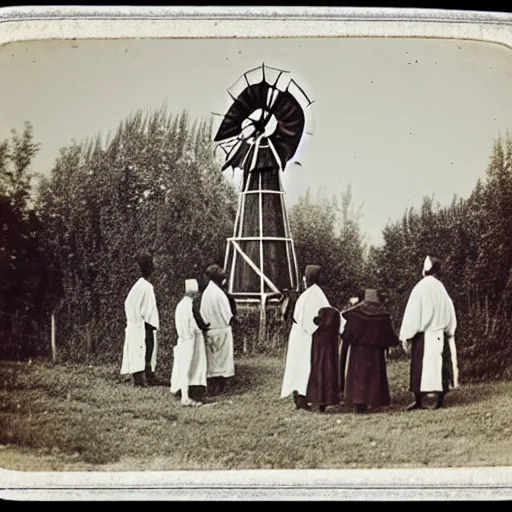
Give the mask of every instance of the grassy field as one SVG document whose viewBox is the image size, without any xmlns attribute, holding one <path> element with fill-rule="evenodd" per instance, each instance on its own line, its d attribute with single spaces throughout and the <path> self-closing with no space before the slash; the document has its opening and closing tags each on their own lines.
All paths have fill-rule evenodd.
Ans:
<svg viewBox="0 0 512 512">
<path fill-rule="evenodd" d="M 315 469 L 403 467 L 443 467 L 512 465 L 512 382 L 464 386 L 446 397 L 446 408 L 441 410 L 405 412 L 412 395 L 407 391 L 408 367 L 404 362 L 390 362 L 389 371 L 393 405 L 386 410 L 358 416 L 342 405 L 323 414 L 295 410 L 292 399 L 280 399 L 279 394 L 284 365 L 283 358 L 238 358 L 236 379 L 228 390 L 212 403 L 199 408 L 183 408 L 167 387 L 137 389 L 119 375 L 117 366 L 54 365 L 43 363 L 0 363 L 0 466 L 6 469 L 33 471 L 123 471 L 197 469 Z M 163 368 L 161 375 L 168 379 L 170 370 Z"/>
</svg>

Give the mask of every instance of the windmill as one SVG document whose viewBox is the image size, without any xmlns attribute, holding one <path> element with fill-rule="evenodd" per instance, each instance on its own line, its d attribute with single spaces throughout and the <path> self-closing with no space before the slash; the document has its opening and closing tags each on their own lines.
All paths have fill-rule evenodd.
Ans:
<svg viewBox="0 0 512 512">
<path fill-rule="evenodd" d="M 289 77 L 289 72 L 262 65 L 244 73 L 228 91 L 233 102 L 224 116 L 213 141 L 225 152 L 225 162 L 222 169 L 242 170 L 238 208 L 232 237 L 227 239 L 225 266 L 228 277 L 228 291 L 237 302 L 260 306 L 260 339 L 265 337 L 266 305 L 272 303 L 282 303 L 286 290 L 297 293 L 299 289 L 299 276 L 296 256 L 287 214 L 281 177 L 281 173 L 296 153 L 302 138 L 306 132 L 306 121 L 307 109 L 312 103 L 295 81 Z"/>
</svg>

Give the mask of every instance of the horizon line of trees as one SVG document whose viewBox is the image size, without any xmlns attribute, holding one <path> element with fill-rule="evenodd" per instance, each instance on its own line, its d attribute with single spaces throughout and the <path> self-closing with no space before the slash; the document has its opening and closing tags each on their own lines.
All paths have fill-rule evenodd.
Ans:
<svg viewBox="0 0 512 512">
<path fill-rule="evenodd" d="M 36 177 L 30 166 L 40 147 L 34 140 L 32 125 L 27 122 L 21 135 L 13 129 L 10 140 L 0 141 L 0 264 L 1 274 L 0 305 L 1 357 L 18 359 L 48 354 L 52 313 L 56 317 L 60 360 L 85 361 L 118 361 L 124 337 L 124 297 L 139 274 L 133 257 L 139 248 L 152 248 L 156 259 L 155 288 L 162 313 L 161 342 L 169 351 L 175 337 L 173 312 L 186 278 L 200 275 L 208 263 L 223 263 L 226 238 L 231 236 L 238 200 L 234 186 L 222 173 L 214 152 L 211 120 L 191 119 L 187 112 L 169 114 L 164 108 L 153 111 L 139 111 L 123 120 L 114 134 L 103 141 L 98 137 L 63 147 L 49 175 Z M 363 205 L 355 206 L 351 187 L 330 197 L 324 192 L 307 190 L 288 211 L 300 269 L 308 262 L 316 262 L 330 270 L 325 292 L 333 305 L 343 310 L 350 296 L 359 295 L 365 287 L 377 287 L 383 294 L 385 305 L 391 312 L 397 329 L 410 291 L 421 276 L 422 262 L 428 253 L 443 260 L 444 282 L 455 303 L 459 321 L 456 338 L 459 349 L 462 379 L 485 380 L 512 377 L 512 347 L 508 341 L 512 331 L 512 137 L 496 139 L 484 179 L 479 180 L 468 199 L 454 197 L 450 205 L 440 205 L 427 196 L 419 208 L 406 209 L 402 217 L 385 225 L 381 246 L 368 245 L 360 226 Z M 286 346 L 284 337 L 278 344 Z"/>
</svg>

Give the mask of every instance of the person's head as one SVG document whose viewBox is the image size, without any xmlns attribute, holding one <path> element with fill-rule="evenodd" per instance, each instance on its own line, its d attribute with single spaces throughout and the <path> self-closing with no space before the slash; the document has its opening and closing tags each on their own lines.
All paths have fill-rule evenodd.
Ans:
<svg viewBox="0 0 512 512">
<path fill-rule="evenodd" d="M 306 287 L 309 287 L 315 284 L 320 285 L 322 284 L 322 268 L 318 265 L 307 265 L 305 271 L 304 278 Z"/>
<path fill-rule="evenodd" d="M 441 261 L 435 257 L 427 256 L 424 262 L 423 271 L 423 276 L 427 276 L 440 277 L 441 275 Z"/>
<path fill-rule="evenodd" d="M 185 296 L 192 298 L 194 298 L 199 291 L 199 285 L 197 280 L 195 279 L 187 279 L 185 282 Z"/>
<path fill-rule="evenodd" d="M 147 251 L 142 251 L 137 254 L 136 259 L 138 265 L 141 273 L 143 277 L 147 279 L 152 275 L 154 268 L 153 256 L 151 252 Z"/>
<path fill-rule="evenodd" d="M 219 286 L 222 286 L 227 277 L 227 274 L 221 266 L 217 264 L 212 265 L 208 266 L 205 272 L 207 278 L 212 281 Z"/>
</svg>

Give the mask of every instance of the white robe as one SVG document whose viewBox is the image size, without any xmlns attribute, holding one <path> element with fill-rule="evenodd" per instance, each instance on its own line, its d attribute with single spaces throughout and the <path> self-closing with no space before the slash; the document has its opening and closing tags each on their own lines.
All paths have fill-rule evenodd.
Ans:
<svg viewBox="0 0 512 512">
<path fill-rule="evenodd" d="M 205 322 L 210 325 L 208 330 L 205 335 L 206 339 L 207 363 L 207 377 L 231 377 L 235 375 L 234 358 L 234 347 L 232 331 L 230 322 L 233 315 L 230 306 L 229 300 L 223 290 L 211 280 L 203 293 L 201 299 L 200 314 Z"/>
<path fill-rule="evenodd" d="M 424 333 L 424 349 L 420 388 L 422 392 L 439 392 L 443 391 L 442 380 L 442 373 L 444 338 L 444 334 L 448 334 L 454 378 L 454 387 L 458 387 L 458 367 L 455 341 L 454 337 L 457 325 L 455 309 L 452 301 L 441 281 L 432 276 L 426 276 L 416 284 L 410 294 L 403 318 L 399 338 L 405 344 L 418 333 Z"/>
<path fill-rule="evenodd" d="M 206 386 L 206 378 L 207 364 L 205 344 L 203 334 L 197 324 L 193 314 L 193 302 L 191 297 L 185 296 L 177 305 L 175 313 L 175 323 L 178 336 L 177 344 L 174 348 L 174 356 L 171 380 L 171 386 L 170 391 L 175 394 L 185 386 Z"/>
<path fill-rule="evenodd" d="M 290 331 L 286 361 L 285 369 L 281 392 L 281 398 L 284 398 L 296 391 L 301 395 L 305 396 L 309 379 L 311 366 L 311 357 L 312 337 L 318 326 L 314 323 L 314 319 L 318 314 L 320 309 L 324 307 L 331 307 L 324 293 L 318 285 L 314 284 L 303 292 L 298 299 L 294 309 L 293 318 L 294 322 Z"/>
<path fill-rule="evenodd" d="M 159 315 L 153 285 L 145 279 L 141 277 L 132 288 L 128 294 L 124 304 L 126 319 L 125 337 L 121 370 L 121 374 L 131 374 L 143 371 L 145 370 L 145 357 L 146 353 L 145 334 L 145 322 L 159 330 Z M 152 355 L 151 364 L 152 371 L 154 372 L 156 367 L 157 341 L 156 331 L 153 331 L 154 337 L 154 347 Z"/>
</svg>

